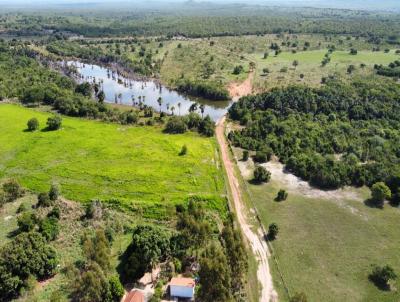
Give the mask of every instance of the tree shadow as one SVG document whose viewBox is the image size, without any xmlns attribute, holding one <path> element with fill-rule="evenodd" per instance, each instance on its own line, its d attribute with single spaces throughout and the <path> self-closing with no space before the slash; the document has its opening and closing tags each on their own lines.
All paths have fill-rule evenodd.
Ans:
<svg viewBox="0 0 400 302">
<path fill-rule="evenodd" d="M 368 277 L 369 281 L 373 283 L 379 290 L 386 291 L 390 291 L 391 289 L 390 284 L 386 283 L 383 282 L 371 274 Z"/>
<path fill-rule="evenodd" d="M 371 208 L 381 209 L 381 210 L 383 209 L 383 205 L 385 204 L 381 203 L 383 204 L 378 204 L 375 202 L 370 198 L 364 201 L 364 205 L 365 205 Z"/>
<path fill-rule="evenodd" d="M 250 179 L 252 180 L 248 180 L 248 183 L 254 185 L 260 185 L 264 184 L 264 182 L 255 180 L 256 179 Z"/>
</svg>

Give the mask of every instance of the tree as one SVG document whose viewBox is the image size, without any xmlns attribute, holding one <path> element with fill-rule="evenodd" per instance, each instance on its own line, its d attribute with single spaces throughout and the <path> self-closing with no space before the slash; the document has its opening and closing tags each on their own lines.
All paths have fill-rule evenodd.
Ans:
<svg viewBox="0 0 400 302">
<path fill-rule="evenodd" d="M 38 130 L 39 126 L 39 120 L 38 122 L 37 118 L 31 118 L 27 123 L 28 130 L 30 131 L 34 131 Z"/>
<path fill-rule="evenodd" d="M 188 150 L 186 145 L 183 145 L 181 150 L 179 154 L 181 156 L 182 156 L 186 155 Z"/>
<path fill-rule="evenodd" d="M 104 103 L 105 99 L 105 97 L 106 97 L 104 92 L 102 89 L 97 95 L 97 96 L 99 103 Z"/>
<path fill-rule="evenodd" d="M 283 201 L 287 199 L 288 195 L 288 193 L 284 190 L 283 189 L 279 190 L 279 191 L 276 198 L 274 199 L 277 201 Z"/>
<path fill-rule="evenodd" d="M 45 238 L 40 234 L 36 232 L 20 233 L 10 242 L 4 245 L 0 251 L 0 297 L 6 301 L 17 296 L 26 285 L 26 281 L 30 275 L 40 280 L 50 277 L 55 273 L 58 262 L 55 250 L 47 244 Z"/>
<path fill-rule="evenodd" d="M 271 176 L 270 172 L 265 169 L 265 168 L 261 166 L 257 166 L 254 171 L 254 180 L 259 183 L 265 182 L 269 182 Z"/>
<path fill-rule="evenodd" d="M 296 60 L 294 60 L 292 64 L 295 68 L 296 69 L 299 64 L 300 63 Z"/>
<path fill-rule="evenodd" d="M 228 263 L 226 257 L 220 247 L 217 247 L 214 243 L 211 246 L 207 248 L 204 254 L 200 260 L 200 266 L 199 277 L 201 286 L 198 295 L 199 299 L 203 301 L 225 302 L 232 301 L 232 297 L 230 292 L 231 282 Z"/>
<path fill-rule="evenodd" d="M 125 261 L 121 264 L 124 279 L 132 281 L 142 276 L 147 271 L 153 268 L 155 264 L 164 259 L 170 254 L 170 234 L 163 229 L 152 225 L 139 225 L 133 230 L 132 241 L 124 255 Z"/>
<path fill-rule="evenodd" d="M 17 218 L 17 222 L 19 230 L 21 233 L 24 232 L 29 232 L 33 230 L 34 230 L 35 226 L 36 226 L 37 218 L 32 212 L 24 212 Z"/>
<path fill-rule="evenodd" d="M 352 74 L 355 69 L 356 69 L 354 65 L 349 65 L 347 69 L 347 73 L 350 74 Z"/>
<path fill-rule="evenodd" d="M 358 53 L 357 49 L 352 48 L 350 51 L 350 54 L 353 55 L 357 55 Z"/>
<path fill-rule="evenodd" d="M 169 119 L 164 130 L 167 133 L 174 134 L 178 134 L 183 133 L 187 131 L 187 127 L 182 117 L 174 116 L 170 118 Z"/>
<path fill-rule="evenodd" d="M 389 287 L 389 284 L 390 280 L 394 280 L 398 277 L 397 276 L 393 268 L 388 265 L 381 267 L 380 266 L 376 266 L 374 267 L 372 272 L 369 277 L 377 286 L 385 288 Z"/>
<path fill-rule="evenodd" d="M 60 192 L 59 186 L 55 184 L 52 184 L 51 186 L 48 194 L 51 201 L 55 201 L 59 198 Z"/>
<path fill-rule="evenodd" d="M 59 228 L 58 219 L 54 217 L 48 217 L 40 221 L 39 226 L 39 231 L 48 241 L 52 241 L 56 239 L 59 233 Z"/>
<path fill-rule="evenodd" d="M 267 235 L 269 240 L 275 240 L 277 235 L 279 231 L 279 228 L 277 224 L 275 223 L 271 223 L 269 226 L 268 230 L 268 234 Z"/>
<path fill-rule="evenodd" d="M 390 199 L 391 197 L 391 193 L 390 189 L 386 186 L 386 184 L 382 182 L 377 182 L 379 183 L 375 183 L 371 188 L 371 197 L 376 206 L 382 206 L 385 200 L 386 199 Z"/>
<path fill-rule="evenodd" d="M 307 302 L 307 298 L 305 294 L 302 292 L 298 293 L 297 293 L 291 297 L 289 301 L 292 302 Z"/>
<path fill-rule="evenodd" d="M 82 96 L 91 97 L 92 95 L 92 87 L 89 82 L 84 82 L 84 83 L 77 85 L 75 89 L 75 92 L 84 95 Z"/>
<path fill-rule="evenodd" d="M 269 53 L 268 52 L 264 52 L 264 54 L 263 59 L 267 59 L 269 55 Z"/>
<path fill-rule="evenodd" d="M 96 262 L 105 272 L 110 268 L 110 252 L 111 254 L 109 243 L 106 237 L 105 233 L 103 229 L 97 229 L 94 236 L 86 236 L 83 241 L 83 248 L 86 258 L 90 261 Z"/>
<path fill-rule="evenodd" d="M 242 65 L 237 65 L 239 66 L 235 66 L 233 72 L 234 75 L 238 75 L 243 72 L 243 68 L 244 69 Z"/>
<path fill-rule="evenodd" d="M 160 108 L 160 114 L 161 112 L 161 108 L 163 101 L 161 97 L 160 96 L 157 100 L 158 103 Z"/>
<path fill-rule="evenodd" d="M 62 124 L 62 118 L 60 116 L 56 115 L 52 117 L 49 117 L 47 121 L 47 126 L 48 130 L 52 131 L 60 129 Z"/>
<path fill-rule="evenodd" d="M 244 150 L 242 156 L 242 161 L 247 161 L 249 158 L 249 151 L 248 150 Z"/>
</svg>

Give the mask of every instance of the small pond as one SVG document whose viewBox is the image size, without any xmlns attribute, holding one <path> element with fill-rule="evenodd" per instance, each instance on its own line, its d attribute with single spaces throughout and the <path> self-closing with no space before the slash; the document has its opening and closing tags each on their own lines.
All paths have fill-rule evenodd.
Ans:
<svg viewBox="0 0 400 302">
<path fill-rule="evenodd" d="M 182 115 L 187 114 L 191 105 L 196 103 L 205 105 L 204 116 L 209 115 L 215 122 L 226 113 L 232 102 L 230 101 L 212 101 L 199 98 L 190 97 L 169 89 L 162 85 L 154 81 L 142 80 L 137 80 L 125 78 L 109 69 L 98 65 L 86 64 L 76 61 L 71 61 L 66 64 L 75 66 L 80 76 L 80 82 L 84 81 L 92 83 L 94 82 L 99 83 L 106 96 L 106 102 L 110 103 L 114 103 L 132 106 L 140 101 L 148 106 L 153 107 L 156 111 L 161 110 L 157 99 L 162 98 L 162 102 L 161 111 L 171 113 L 171 108 L 175 108 L 175 115 Z M 200 113 L 200 108 L 196 111 Z"/>
</svg>

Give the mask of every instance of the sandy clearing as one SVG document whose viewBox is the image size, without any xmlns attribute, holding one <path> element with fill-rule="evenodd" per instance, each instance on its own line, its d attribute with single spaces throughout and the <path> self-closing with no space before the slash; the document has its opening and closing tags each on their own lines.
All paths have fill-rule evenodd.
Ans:
<svg viewBox="0 0 400 302">
<path fill-rule="evenodd" d="M 238 83 L 236 82 L 229 84 L 228 89 L 230 95 L 232 99 L 237 100 L 242 97 L 248 95 L 252 94 L 252 83 L 254 76 L 254 71 L 250 71 L 247 78 L 244 82 Z"/>
<path fill-rule="evenodd" d="M 251 227 L 248 222 L 248 217 L 246 217 L 246 210 L 244 207 L 238 180 L 237 179 L 234 172 L 234 165 L 230 159 L 228 145 L 225 136 L 225 116 L 218 121 L 216 131 L 216 135 L 221 151 L 221 155 L 222 161 L 225 167 L 236 213 L 238 221 L 244 235 L 247 239 L 258 262 L 258 267 L 257 276 L 262 287 L 260 302 L 274 302 L 278 301 L 278 297 L 277 293 L 274 289 L 268 261 L 270 254 L 267 244 L 264 238 L 261 229 L 256 233 L 252 231 Z"/>
</svg>

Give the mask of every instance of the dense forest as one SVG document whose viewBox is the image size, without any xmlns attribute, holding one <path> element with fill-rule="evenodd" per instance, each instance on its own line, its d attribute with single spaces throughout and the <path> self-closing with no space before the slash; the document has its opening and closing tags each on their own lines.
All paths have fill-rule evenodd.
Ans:
<svg viewBox="0 0 400 302">
<path fill-rule="evenodd" d="M 392 189 L 394 195 L 398 193 L 399 168 L 400 156 L 399 133 L 400 119 L 399 86 L 394 82 L 359 80 L 346 84 L 336 80 L 329 80 L 323 87 L 314 89 L 302 86 L 297 86 L 275 89 L 267 93 L 245 97 L 231 107 L 229 114 L 231 118 L 246 126 L 243 130 L 230 133 L 229 138 L 237 146 L 269 155 L 274 154 L 284 163 L 289 171 L 319 187 L 328 188 L 337 188 L 346 185 L 371 186 L 375 183 L 385 181 Z"/>
</svg>

